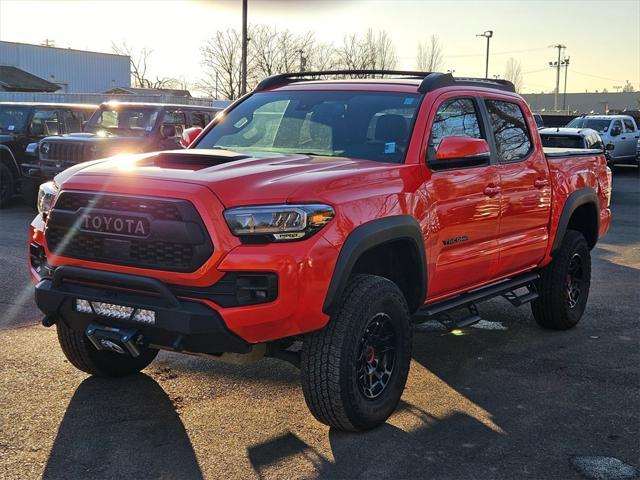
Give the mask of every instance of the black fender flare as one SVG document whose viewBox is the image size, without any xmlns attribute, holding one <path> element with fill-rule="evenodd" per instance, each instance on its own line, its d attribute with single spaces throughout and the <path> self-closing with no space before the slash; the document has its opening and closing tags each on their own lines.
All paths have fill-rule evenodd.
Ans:
<svg viewBox="0 0 640 480">
<path fill-rule="evenodd" d="M 0 145 L 0 151 L 5 151 L 8 153 L 10 161 L 9 162 L 9 166 L 12 170 L 13 173 L 15 173 L 17 179 L 21 175 L 20 168 L 18 164 L 12 151 L 5 145 Z"/>
<path fill-rule="evenodd" d="M 397 215 L 373 220 L 356 227 L 347 237 L 340 251 L 323 306 L 323 312 L 330 315 L 335 311 L 355 265 L 358 260 L 364 253 L 372 248 L 394 241 L 402 239 L 407 239 L 414 242 L 421 261 L 419 266 L 420 270 L 420 276 L 419 295 L 422 302 L 425 298 L 427 289 L 426 280 L 426 255 L 423 235 L 419 225 L 414 217 L 407 215 Z"/>
<path fill-rule="evenodd" d="M 551 250 L 551 256 L 559 249 L 565 234 L 572 215 L 578 208 L 586 204 L 594 204 L 596 211 L 596 219 L 597 231 L 599 232 L 600 223 L 599 212 L 599 200 L 596 191 L 592 188 L 582 188 L 571 193 L 564 204 Z"/>
</svg>

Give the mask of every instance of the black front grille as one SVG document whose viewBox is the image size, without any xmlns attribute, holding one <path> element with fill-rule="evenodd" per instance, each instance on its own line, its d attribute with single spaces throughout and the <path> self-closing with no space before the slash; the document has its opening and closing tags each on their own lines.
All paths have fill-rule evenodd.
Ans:
<svg viewBox="0 0 640 480">
<path fill-rule="evenodd" d="M 150 197 L 78 192 L 62 192 L 49 216 L 45 235 L 49 249 L 55 254 L 80 259 L 145 268 L 188 272 L 196 270 L 213 252 L 212 244 L 200 217 L 191 203 L 185 200 L 165 199 Z M 126 219 L 140 217 L 149 222 L 149 232 L 144 237 L 101 231 L 86 230 L 85 215 L 99 216 L 104 215 L 114 219 L 120 215 Z"/>
<path fill-rule="evenodd" d="M 85 150 L 85 148 L 90 146 L 84 142 L 58 141 L 47 142 L 49 149 L 46 155 L 43 150 L 40 151 L 40 156 L 42 160 L 62 161 L 66 163 L 75 164 L 87 160 Z"/>
</svg>

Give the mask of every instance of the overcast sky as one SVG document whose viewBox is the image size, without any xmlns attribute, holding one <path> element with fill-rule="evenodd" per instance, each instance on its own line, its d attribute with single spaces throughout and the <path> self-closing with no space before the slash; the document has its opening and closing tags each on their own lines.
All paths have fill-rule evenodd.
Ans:
<svg viewBox="0 0 640 480">
<path fill-rule="evenodd" d="M 417 44 L 433 34 L 438 35 L 444 47 L 445 67 L 462 76 L 484 76 L 485 40 L 474 35 L 490 28 L 495 32 L 491 43 L 490 74 L 504 74 L 506 61 L 512 56 L 522 63 L 525 92 L 551 91 L 555 86 L 555 71 L 548 67 L 548 62 L 557 58 L 557 51 L 548 46 L 560 43 L 567 45 L 566 53 L 571 59 L 568 78 L 568 90 L 578 92 L 609 89 L 629 81 L 640 90 L 640 0 L 493 1 L 315 0 L 249 0 L 249 22 L 256 24 L 266 24 L 298 32 L 313 31 L 319 40 L 340 43 L 345 34 L 365 32 L 369 28 L 386 30 L 395 44 L 400 68 L 414 69 Z M 108 1 L 74 0 L 60 1 L 0 0 L 0 40 L 39 44 L 46 38 L 54 40 L 56 46 L 109 52 L 112 42 L 124 41 L 137 48 L 154 49 L 151 70 L 161 76 L 182 77 L 190 81 L 198 80 L 200 73 L 200 47 L 216 29 L 241 28 L 241 1 L 112 0 Z"/>
</svg>

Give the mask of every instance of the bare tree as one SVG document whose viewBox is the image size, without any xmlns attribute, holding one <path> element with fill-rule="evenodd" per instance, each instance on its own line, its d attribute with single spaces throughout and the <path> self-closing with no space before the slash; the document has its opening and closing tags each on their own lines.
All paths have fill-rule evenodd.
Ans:
<svg viewBox="0 0 640 480">
<path fill-rule="evenodd" d="M 210 96 L 236 99 L 240 95 L 241 89 L 241 37 L 237 30 L 229 29 L 225 31 L 217 31 L 214 36 L 201 48 L 202 60 L 205 76 L 198 84 L 198 88 Z"/>
<path fill-rule="evenodd" d="M 440 70 L 443 65 L 443 48 L 437 35 L 431 35 L 427 42 L 418 44 L 418 50 L 416 62 L 418 70 L 428 72 L 435 72 Z"/>
<path fill-rule="evenodd" d="M 622 92 L 627 93 L 631 93 L 635 91 L 633 85 L 627 80 L 625 84 L 622 89 Z"/>
<path fill-rule="evenodd" d="M 512 57 L 510 57 L 506 64 L 505 70 L 504 79 L 512 82 L 517 92 L 521 91 L 523 87 L 523 77 L 522 70 L 520 62 L 516 60 Z"/>
<path fill-rule="evenodd" d="M 396 67 L 397 63 L 397 58 L 394 45 L 387 33 L 384 31 L 375 32 L 370 28 L 362 39 L 356 34 L 349 35 L 344 37 L 343 43 L 336 51 L 336 58 L 342 68 L 347 69 L 359 70 L 370 69 L 392 69 Z"/>
<path fill-rule="evenodd" d="M 174 88 L 179 82 L 177 79 L 169 77 L 158 77 L 157 75 L 153 81 L 147 73 L 148 63 L 153 51 L 146 48 L 138 50 L 131 47 L 125 42 L 118 44 L 112 42 L 112 50 L 115 54 L 129 56 L 130 60 L 130 64 L 131 76 L 133 87 L 158 89 L 163 88 Z"/>
</svg>

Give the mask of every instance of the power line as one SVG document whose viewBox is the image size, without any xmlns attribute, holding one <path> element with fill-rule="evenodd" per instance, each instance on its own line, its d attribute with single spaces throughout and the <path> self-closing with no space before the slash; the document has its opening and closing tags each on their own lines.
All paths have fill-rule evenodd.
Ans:
<svg viewBox="0 0 640 480">
<path fill-rule="evenodd" d="M 617 82 L 621 82 L 621 80 L 608 77 L 606 77 L 595 75 L 585 73 L 574 70 L 572 70 L 573 72 L 584 76 L 596 78 L 600 79 L 613 81 Z"/>
</svg>

